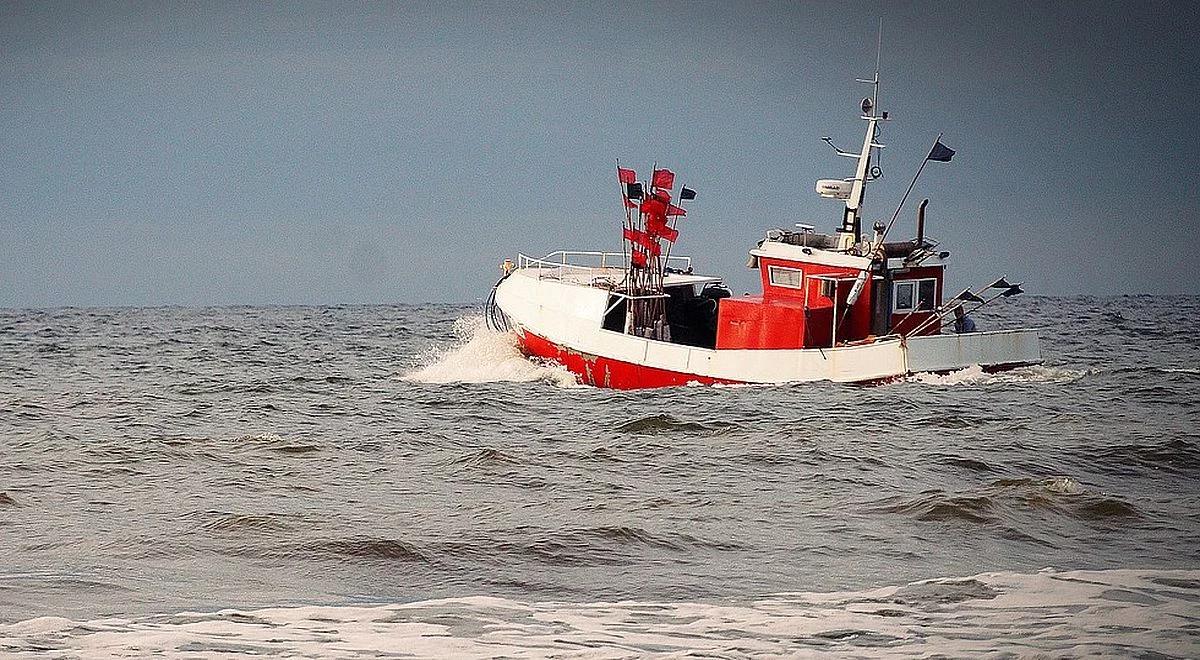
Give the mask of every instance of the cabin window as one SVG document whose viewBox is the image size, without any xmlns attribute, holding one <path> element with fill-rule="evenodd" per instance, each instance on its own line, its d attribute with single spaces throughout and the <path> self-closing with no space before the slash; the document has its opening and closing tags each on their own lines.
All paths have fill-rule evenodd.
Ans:
<svg viewBox="0 0 1200 660">
<path fill-rule="evenodd" d="M 798 289 L 803 288 L 803 272 L 798 269 L 775 266 L 769 266 L 769 279 L 771 284 L 775 286 Z"/>
<path fill-rule="evenodd" d="M 932 311 L 935 309 L 936 289 L 936 279 L 926 279 L 918 281 L 918 311 Z"/>
<path fill-rule="evenodd" d="M 894 291 L 893 302 L 894 313 L 906 313 L 914 311 L 922 312 L 934 311 L 936 304 L 936 279 L 930 279 L 911 280 L 896 282 Z"/>
</svg>

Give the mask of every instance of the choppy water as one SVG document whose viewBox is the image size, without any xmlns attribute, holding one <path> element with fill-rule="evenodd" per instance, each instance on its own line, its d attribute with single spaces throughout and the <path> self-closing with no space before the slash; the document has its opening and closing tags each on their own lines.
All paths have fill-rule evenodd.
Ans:
<svg viewBox="0 0 1200 660">
<path fill-rule="evenodd" d="M 364 649 L 483 655 L 573 653 L 606 657 L 700 650 L 735 656 L 745 653 L 971 653 L 980 651 L 1200 655 L 1200 345 L 1200 298 L 1057 298 L 1027 297 L 998 310 L 1007 324 L 1041 326 L 1047 365 L 991 377 L 974 370 L 872 388 L 826 384 L 617 392 L 574 386 L 568 373 L 522 360 L 507 337 L 487 333 L 471 308 L 444 306 L 0 310 L 0 654 L 213 653 L 259 652 L 349 656 Z"/>
</svg>

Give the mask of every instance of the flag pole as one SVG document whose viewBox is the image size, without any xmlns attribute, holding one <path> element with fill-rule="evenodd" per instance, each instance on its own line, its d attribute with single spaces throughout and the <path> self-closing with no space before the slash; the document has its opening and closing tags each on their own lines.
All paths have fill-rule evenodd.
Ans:
<svg viewBox="0 0 1200 660">
<path fill-rule="evenodd" d="M 914 187 L 925 166 L 929 161 L 929 155 L 939 142 L 943 134 L 939 132 L 934 144 L 926 155 L 900 201 L 892 217 L 880 237 L 878 245 L 874 246 L 873 252 L 881 247 L 887 235 L 898 217 L 904 203 Z"/>
<path fill-rule="evenodd" d="M 633 315 L 633 326 L 638 336 L 645 336 L 647 319 L 652 313 L 650 299 L 639 299 L 630 303 L 635 311 Z M 653 275 L 652 270 L 655 264 L 651 262 L 651 258 L 657 261 L 658 257 L 647 253 L 646 266 L 640 269 L 634 269 L 636 280 L 635 296 L 644 296 L 653 283 Z M 648 190 L 643 190 L 643 204 L 645 203 L 647 196 L 653 189 L 653 172 L 657 165 L 655 160 L 652 165 L 650 178 L 647 180 Z M 643 209 L 639 207 L 636 223 L 636 230 L 645 232 L 645 226 Z M 636 250 L 636 245 L 630 248 Z"/>
<path fill-rule="evenodd" d="M 991 298 L 979 303 L 974 307 L 969 310 L 964 310 L 964 317 L 973 314 L 982 308 L 1003 297 L 1012 297 L 1016 293 L 1010 293 L 1010 290 L 1006 290 L 997 294 Z M 945 316 L 939 316 L 938 319 L 940 321 L 939 330 L 947 325 L 953 321 Z"/>
<path fill-rule="evenodd" d="M 669 264 L 670 254 L 674 244 L 674 241 L 670 241 L 664 259 L 664 264 Z M 682 198 L 682 190 L 687 186 L 681 184 L 680 191 L 679 208 L 683 210 L 682 202 L 684 201 Z M 678 216 L 674 216 L 675 220 L 670 224 L 668 224 L 668 228 L 675 229 L 678 223 Z M 668 211 L 670 207 L 668 203 Z"/>
<path fill-rule="evenodd" d="M 653 339 L 663 340 L 668 339 L 666 333 L 668 332 L 666 319 L 665 304 L 663 298 L 653 298 L 650 305 L 652 318 L 647 320 L 652 324 Z M 663 285 L 664 271 L 666 264 L 661 254 L 661 244 L 656 238 L 655 243 L 660 246 L 659 254 L 654 256 L 655 268 L 651 276 L 650 284 L 654 295 L 662 295 L 666 292 Z M 655 162 L 651 172 L 651 188 L 655 189 L 655 179 L 657 172 L 657 162 Z M 668 212 L 670 204 L 668 203 Z"/>
<path fill-rule="evenodd" d="M 916 327 L 909 335 L 912 335 L 931 327 L 937 322 L 939 330 L 946 325 L 948 318 L 948 313 L 953 311 L 954 307 L 945 307 L 943 304 L 944 309 L 940 309 L 937 313 Z M 969 310 L 964 310 L 964 316 L 972 314 L 1002 297 L 1010 297 L 1023 292 L 1019 290 L 1020 284 L 1015 285 L 1011 285 L 1002 291 L 987 299 L 980 302 L 974 307 Z M 956 307 L 966 302 L 959 300 L 955 306 Z"/>
<path fill-rule="evenodd" d="M 623 230 L 629 226 L 631 222 L 630 217 L 630 209 L 628 202 L 627 191 L 624 184 L 621 180 L 619 157 L 616 161 L 618 178 L 618 182 L 624 215 L 623 224 Z M 623 234 L 621 241 L 623 254 L 623 265 L 625 265 L 625 283 L 627 288 L 630 282 L 632 263 L 631 261 L 632 257 L 626 249 L 626 241 Z"/>
<path fill-rule="evenodd" d="M 661 255 L 652 255 L 653 259 L 653 267 L 648 276 L 647 286 L 656 292 L 662 286 L 655 286 L 660 284 L 657 273 L 661 271 Z M 650 187 L 652 195 L 655 190 L 655 175 L 657 171 L 657 161 L 653 161 L 650 178 Z M 648 232 L 648 226 L 642 228 Z"/>
</svg>

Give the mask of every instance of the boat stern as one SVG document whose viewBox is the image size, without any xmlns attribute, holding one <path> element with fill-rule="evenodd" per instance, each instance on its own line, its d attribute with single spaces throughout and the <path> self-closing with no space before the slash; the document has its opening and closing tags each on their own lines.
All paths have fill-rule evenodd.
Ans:
<svg viewBox="0 0 1200 660">
<path fill-rule="evenodd" d="M 911 337 L 906 340 L 906 365 L 909 373 L 952 371 L 978 365 L 989 372 L 1042 363 L 1038 333 L 1036 329 L 1021 329 L 955 334 L 945 334 Z"/>
</svg>

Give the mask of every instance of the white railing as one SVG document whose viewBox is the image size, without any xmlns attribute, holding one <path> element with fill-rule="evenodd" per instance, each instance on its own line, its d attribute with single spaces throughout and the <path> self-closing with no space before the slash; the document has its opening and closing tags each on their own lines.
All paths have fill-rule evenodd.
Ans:
<svg viewBox="0 0 1200 660">
<path fill-rule="evenodd" d="M 625 269 L 627 257 L 626 253 L 590 251 L 560 251 L 552 252 L 541 258 L 535 258 L 522 254 L 518 255 L 518 268 L 577 270 L 581 271 L 609 268 Z M 686 256 L 672 256 L 667 258 L 667 266 L 677 262 L 683 266 L 676 266 L 681 270 L 688 270 L 691 266 L 691 258 Z M 577 263 L 580 261 L 587 261 L 590 263 Z"/>
</svg>

